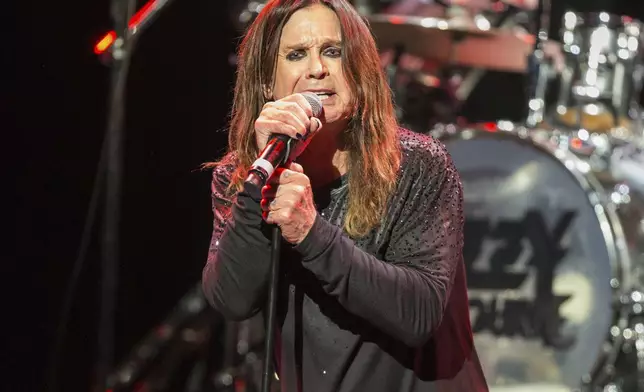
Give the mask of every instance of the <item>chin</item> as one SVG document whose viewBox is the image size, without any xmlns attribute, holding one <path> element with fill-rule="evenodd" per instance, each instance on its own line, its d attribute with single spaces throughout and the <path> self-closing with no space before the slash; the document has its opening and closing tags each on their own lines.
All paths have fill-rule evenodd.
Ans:
<svg viewBox="0 0 644 392">
<path fill-rule="evenodd" d="M 346 127 L 349 121 L 349 119 L 347 116 L 335 114 L 326 115 L 326 113 L 325 112 L 325 117 L 324 126 L 329 127 L 342 127 L 342 128 Z"/>
</svg>

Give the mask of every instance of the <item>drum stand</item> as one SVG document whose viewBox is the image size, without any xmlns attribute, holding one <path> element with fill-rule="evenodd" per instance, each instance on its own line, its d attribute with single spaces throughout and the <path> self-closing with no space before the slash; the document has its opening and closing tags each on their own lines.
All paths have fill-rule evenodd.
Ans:
<svg viewBox="0 0 644 392">
<path fill-rule="evenodd" d="M 625 381 L 630 383 L 621 386 L 620 390 L 627 391 L 644 391 L 644 293 L 638 289 L 631 291 L 629 295 L 622 299 L 622 302 L 627 309 L 629 316 L 629 325 L 621 331 L 623 342 L 622 353 L 626 355 L 624 366 L 627 370 L 636 369 L 636 374 L 624 374 L 624 376 L 636 376 L 631 379 L 624 377 Z"/>
<path fill-rule="evenodd" d="M 545 114 L 545 106 L 547 85 L 553 70 L 551 64 L 546 63 L 546 58 L 544 49 L 545 45 L 548 40 L 548 33 L 550 26 L 551 3 L 550 0 L 539 0 L 539 5 L 536 12 L 537 18 L 537 24 L 535 30 L 535 44 L 533 52 L 529 57 L 528 62 L 528 99 L 527 106 L 528 112 L 525 125 L 528 129 L 533 129 L 543 122 Z"/>
<path fill-rule="evenodd" d="M 462 103 L 467 100 L 471 93 L 478 83 L 485 75 L 488 71 L 484 68 L 473 68 L 465 73 L 454 94 L 457 102 Z M 525 11 L 520 11 L 513 15 L 503 16 L 498 20 L 493 23 L 493 27 L 502 30 L 509 29 L 521 25 L 519 19 Z"/>
<path fill-rule="evenodd" d="M 613 365 L 606 367 L 598 367 L 585 379 L 580 392 L 633 392 L 644 391 L 644 293 L 638 289 L 634 289 L 619 299 L 619 305 L 622 309 L 623 314 L 627 315 L 624 324 L 612 327 L 610 336 L 620 349 L 613 352 L 610 361 Z"/>
<path fill-rule="evenodd" d="M 628 287 L 615 306 L 621 317 L 613 325 L 610 331 L 610 337 L 613 343 L 612 349 L 605 354 L 610 358 L 606 362 L 595 367 L 587 377 L 582 380 L 581 390 L 585 392 L 607 391 L 616 392 L 644 391 L 644 294 L 641 288 L 642 280 L 635 278 L 633 287 Z M 531 71 L 532 81 L 526 123 L 526 128 L 535 129 L 546 120 L 546 97 L 547 85 L 554 72 L 551 65 L 546 62 L 543 47 L 547 39 L 549 11 L 550 7 L 549 0 L 541 0 L 540 7 L 541 16 L 533 58 L 534 67 Z M 609 114 L 613 117 L 615 129 L 620 125 L 620 116 L 630 115 L 634 120 L 631 126 L 636 128 L 631 137 L 615 141 L 611 140 L 605 150 L 599 148 L 588 161 L 593 164 L 593 159 L 604 160 L 612 154 L 614 145 L 622 143 L 642 145 L 643 135 L 641 106 L 636 102 L 643 83 L 642 65 L 635 65 L 633 79 L 633 95 L 625 98 L 631 100 L 627 106 L 629 113 L 624 113 L 623 97 L 614 90 L 607 105 Z M 575 121 L 566 127 L 576 130 L 583 129 L 583 109 L 588 100 L 574 96 L 573 86 L 581 61 L 576 61 L 574 66 L 567 65 L 561 75 L 563 93 L 560 93 L 557 104 L 567 107 L 572 106 L 577 109 Z M 610 163 L 602 162 L 602 170 L 608 169 Z"/>
</svg>

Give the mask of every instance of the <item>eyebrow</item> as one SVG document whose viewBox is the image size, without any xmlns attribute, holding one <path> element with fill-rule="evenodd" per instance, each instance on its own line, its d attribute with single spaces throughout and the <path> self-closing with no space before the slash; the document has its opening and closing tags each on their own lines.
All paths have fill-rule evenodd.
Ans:
<svg viewBox="0 0 644 392">
<path fill-rule="evenodd" d="M 284 49 L 291 50 L 296 49 L 300 49 L 305 48 L 309 46 L 304 42 L 299 42 L 297 43 L 289 44 L 284 47 Z M 322 46 L 342 46 L 342 40 L 328 40 L 324 42 Z"/>
</svg>

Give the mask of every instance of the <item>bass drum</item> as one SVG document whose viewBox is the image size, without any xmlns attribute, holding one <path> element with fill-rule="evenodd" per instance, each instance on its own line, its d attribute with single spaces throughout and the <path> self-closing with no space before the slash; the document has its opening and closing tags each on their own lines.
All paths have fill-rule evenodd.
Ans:
<svg viewBox="0 0 644 392">
<path fill-rule="evenodd" d="M 628 186 L 591 172 L 588 163 L 545 141 L 538 141 L 526 132 L 512 131 L 491 132 L 477 129 L 451 130 L 447 127 L 433 132 L 447 147 L 460 173 L 463 183 L 466 215 L 464 256 L 467 267 L 471 322 L 478 354 L 491 390 L 576 390 L 583 384 L 613 374 L 613 366 L 622 346 L 621 330 L 628 324 L 629 310 L 620 303 L 639 282 L 636 266 L 641 265 L 644 246 L 644 203 Z"/>
</svg>

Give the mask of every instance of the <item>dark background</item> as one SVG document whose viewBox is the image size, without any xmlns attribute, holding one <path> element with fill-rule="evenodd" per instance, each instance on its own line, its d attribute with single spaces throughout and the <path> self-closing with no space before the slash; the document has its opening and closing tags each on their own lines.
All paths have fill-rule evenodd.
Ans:
<svg viewBox="0 0 644 392">
<path fill-rule="evenodd" d="M 218 158 L 225 147 L 225 131 L 234 71 L 228 57 L 234 52 L 236 39 L 223 1 L 207 0 L 175 0 L 140 38 L 131 66 L 128 86 L 120 266 L 116 329 L 115 355 L 118 360 L 166 313 L 183 294 L 199 280 L 208 249 L 211 225 L 209 173 L 198 170 L 201 163 Z M 109 70 L 92 52 L 94 43 L 112 27 L 107 0 L 96 0 L 68 3 L 42 2 L 33 8 L 20 10 L 27 25 L 18 26 L 24 33 L 18 45 L 15 132 L 24 138 L 18 165 L 14 224 L 17 270 L 13 271 L 5 299 L 12 311 L 5 313 L 7 345 L 0 386 L 1 391 L 46 391 L 43 376 L 65 290 L 79 246 L 106 125 Z M 100 260 L 98 236 L 94 235 L 67 327 L 60 384 L 63 391 L 88 391 L 96 345 Z"/>
<path fill-rule="evenodd" d="M 9 60 L 3 56 L 17 77 L 8 77 L 2 92 L 10 97 L 0 99 L 3 135 L 13 142 L 3 144 L 16 174 L 14 186 L 2 187 L 11 213 L 8 266 L 4 293 L 2 370 L 1 391 L 47 391 L 44 377 L 52 340 L 80 241 L 105 130 L 109 70 L 92 52 L 93 45 L 111 26 L 108 0 L 20 3 L 16 39 L 6 38 L 5 47 Z M 230 104 L 234 70 L 229 61 L 239 34 L 232 26 L 225 2 L 220 0 L 175 0 L 141 37 L 131 64 L 128 86 L 121 251 L 116 329 L 115 356 L 119 361 L 138 340 L 156 324 L 188 289 L 198 282 L 206 256 L 211 228 L 209 173 L 198 170 L 201 163 L 220 157 L 225 147 L 225 128 Z M 100 278 L 98 236 L 94 234 L 66 330 L 60 380 L 64 391 L 89 391 L 95 352 Z M 611 4 L 611 10 L 638 16 L 642 14 L 642 1 L 629 0 Z M 484 89 L 479 96 L 490 96 Z M 500 87 L 492 85 L 497 95 Z"/>
</svg>

